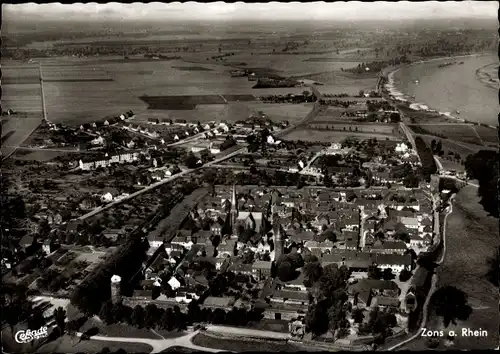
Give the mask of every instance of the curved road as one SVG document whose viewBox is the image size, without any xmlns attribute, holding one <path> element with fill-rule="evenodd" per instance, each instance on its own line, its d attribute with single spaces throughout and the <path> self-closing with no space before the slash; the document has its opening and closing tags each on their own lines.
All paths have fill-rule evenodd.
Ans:
<svg viewBox="0 0 500 354">
<path fill-rule="evenodd" d="M 395 350 L 408 343 L 418 338 L 421 338 L 422 331 L 426 326 L 428 318 L 428 308 L 430 299 L 436 289 L 437 279 L 437 274 L 433 274 L 432 279 L 432 284 L 425 301 L 423 309 L 423 317 L 421 325 L 417 333 L 408 339 L 393 346 L 387 349 L 387 351 Z M 446 231 L 447 219 L 449 215 L 453 212 L 453 199 L 455 195 L 452 195 L 450 198 L 449 209 L 444 219 L 443 226 L 442 236 L 443 247 L 443 251 L 440 259 L 435 263 L 440 266 L 444 261 L 446 253 Z"/>
<path fill-rule="evenodd" d="M 186 347 L 197 351 L 214 352 L 221 352 L 225 350 L 216 349 L 198 346 L 191 342 L 192 338 L 198 334 L 199 330 L 193 332 L 180 337 L 168 339 L 162 339 L 154 340 L 156 339 L 135 338 L 117 337 L 95 336 L 91 336 L 90 340 L 106 341 L 126 343 L 141 343 L 146 344 L 152 347 L 151 353 L 158 353 L 170 347 L 179 346 Z M 76 336 L 81 337 L 82 333 L 78 332 Z"/>
</svg>

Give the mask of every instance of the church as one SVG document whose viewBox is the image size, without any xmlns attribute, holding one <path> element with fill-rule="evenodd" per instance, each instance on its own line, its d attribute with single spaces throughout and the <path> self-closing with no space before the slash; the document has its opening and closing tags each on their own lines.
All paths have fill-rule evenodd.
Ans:
<svg viewBox="0 0 500 354">
<path fill-rule="evenodd" d="M 269 224 L 265 213 L 258 211 L 240 211 L 238 207 L 238 202 L 235 184 L 233 187 L 229 214 L 233 238 L 237 238 L 241 231 L 252 230 L 256 235 L 264 236 L 267 232 L 266 226 Z M 279 219 L 275 212 L 271 217 L 273 235 L 274 251 L 275 255 L 274 259 L 276 259 L 283 254 L 284 242 L 284 232 Z M 272 204 L 271 211 L 277 199 L 272 198 L 270 202 Z"/>
</svg>

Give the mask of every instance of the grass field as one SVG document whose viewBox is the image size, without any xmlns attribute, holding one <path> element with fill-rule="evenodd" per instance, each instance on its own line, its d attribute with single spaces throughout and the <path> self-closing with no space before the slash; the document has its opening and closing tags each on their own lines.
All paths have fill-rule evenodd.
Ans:
<svg viewBox="0 0 500 354">
<path fill-rule="evenodd" d="M 128 110 L 138 112 L 146 110 L 147 105 L 132 94 L 124 87 L 115 82 L 104 81 L 82 82 L 77 83 L 61 81 L 63 82 L 48 82 L 44 83 L 44 88 L 47 113 L 48 119 L 55 123 L 63 122 L 67 124 L 79 124 L 93 122 L 112 115 L 119 115 Z"/>
<path fill-rule="evenodd" d="M 449 139 L 478 145 L 482 145 L 482 141 L 478 137 L 472 126 L 468 125 L 446 124 L 440 125 L 426 125 L 420 126 L 416 125 L 409 125 L 410 128 L 417 133 L 430 134 L 445 137 Z"/>
<path fill-rule="evenodd" d="M 499 142 L 499 133 L 498 129 L 495 129 L 486 127 L 478 126 L 474 126 L 473 129 L 475 129 L 478 134 L 481 138 L 486 144 L 491 143 L 498 144 Z"/>
<path fill-rule="evenodd" d="M 393 140 L 398 141 L 402 139 L 388 134 L 364 133 L 343 131 L 321 131 L 317 130 L 307 129 L 305 130 L 296 130 L 292 132 L 284 137 L 287 140 L 317 141 L 324 142 L 340 142 L 344 140 L 348 137 L 361 140 L 366 139 L 375 138 L 379 140 Z"/>
<path fill-rule="evenodd" d="M 491 349 L 498 346 L 498 331 L 500 320 L 495 314 L 498 308 L 498 289 L 486 280 L 485 275 L 488 269 L 486 259 L 492 256 L 495 250 L 500 244 L 498 237 L 499 228 L 497 219 L 487 216 L 479 202 L 476 188 L 472 186 L 466 186 L 457 194 L 453 208 L 453 213 L 448 217 L 447 232 L 447 250 L 444 264 L 438 268 L 438 287 L 449 285 L 454 286 L 467 293 L 469 305 L 473 307 L 473 312 L 467 321 L 459 321 L 458 326 L 448 328 L 454 330 L 458 333 L 462 328 L 469 328 L 475 330 L 481 328 L 488 331 L 488 337 L 456 337 L 455 344 L 452 348 L 469 350 L 478 349 Z M 420 339 L 400 349 L 413 350 L 426 350 L 425 339 Z M 442 322 L 431 313 L 429 328 L 442 328 Z"/>
<path fill-rule="evenodd" d="M 458 172 L 463 172 L 465 171 L 465 167 L 462 165 L 453 161 L 448 160 L 444 158 L 444 155 L 443 157 L 439 157 L 439 161 L 440 161 L 442 165 L 445 170 L 454 170 Z"/>
<path fill-rule="evenodd" d="M 302 120 L 312 109 L 312 104 L 271 104 L 259 102 L 230 102 L 226 104 L 197 105 L 193 110 L 148 110 L 141 113 L 137 114 L 135 120 L 143 120 L 147 121 L 148 118 L 155 118 L 184 119 L 189 122 L 203 122 L 225 120 L 229 122 L 233 122 L 246 119 L 251 115 L 260 111 L 266 114 L 268 118 L 274 121 L 279 121 L 288 120 L 290 124 Z"/>
<path fill-rule="evenodd" d="M 462 159 L 465 159 L 468 155 L 473 154 L 482 149 L 482 146 L 470 144 L 443 139 L 441 139 L 442 144 L 442 148 L 446 156 L 449 151 L 456 152 L 460 154 Z M 437 140 L 438 142 L 439 138 L 433 136 L 425 135 L 420 135 L 426 142 L 430 146 L 432 140 Z"/>
<path fill-rule="evenodd" d="M 79 331 L 83 333 L 93 327 L 97 327 L 99 330 L 99 336 L 117 337 L 132 338 L 140 338 L 157 340 L 161 338 L 150 330 L 145 328 L 137 328 L 123 323 L 117 324 L 107 325 L 102 322 L 98 321 L 97 319 L 91 318 L 81 327 Z M 157 330 L 156 332 L 166 339 L 182 337 L 185 334 L 182 332 L 170 332 L 163 330 Z"/>
<path fill-rule="evenodd" d="M 275 342 L 257 341 L 250 341 L 238 339 L 225 339 L 212 337 L 199 332 L 192 340 L 192 343 L 199 346 L 230 351 L 239 352 L 259 351 L 260 352 L 294 352 L 303 350 L 302 348 L 291 344 Z"/>
<path fill-rule="evenodd" d="M 93 340 L 88 340 L 79 342 L 80 339 L 75 337 L 73 338 L 67 335 L 66 335 L 52 342 L 46 344 L 38 349 L 36 353 L 98 353 L 105 347 L 109 348 L 112 351 L 116 351 L 119 349 L 124 349 L 128 353 L 148 353 L 153 349 L 148 345 L 140 343 L 120 342 L 112 342 Z"/>
<path fill-rule="evenodd" d="M 349 133 L 359 133 L 372 134 L 370 133 L 393 135 L 397 134 L 398 128 L 397 124 L 391 124 L 369 123 L 364 124 L 362 123 L 343 123 L 337 122 L 337 123 L 321 121 L 314 121 L 308 125 L 312 129 L 326 129 Z"/>
</svg>

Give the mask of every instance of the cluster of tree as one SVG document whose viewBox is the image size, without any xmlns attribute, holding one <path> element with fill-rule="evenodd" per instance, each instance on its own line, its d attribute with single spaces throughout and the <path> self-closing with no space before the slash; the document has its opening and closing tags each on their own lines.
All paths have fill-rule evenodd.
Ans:
<svg viewBox="0 0 500 354">
<path fill-rule="evenodd" d="M 299 274 L 297 269 L 302 267 L 304 265 L 304 261 L 300 253 L 294 252 L 290 253 L 281 256 L 281 258 L 277 261 L 276 274 L 277 278 L 283 282 L 287 282 L 296 279 Z"/>
<path fill-rule="evenodd" d="M 223 151 L 228 149 L 231 147 L 235 146 L 237 143 L 235 139 L 231 136 L 227 136 L 223 143 L 222 143 L 220 148 L 222 152 Z"/>
<path fill-rule="evenodd" d="M 388 280 L 392 280 L 396 277 L 395 276 L 392 272 L 391 268 L 386 268 L 382 271 L 380 268 L 375 265 L 371 265 L 368 269 L 368 278 L 372 279 L 376 279 L 381 280 L 379 279 Z"/>
<path fill-rule="evenodd" d="M 106 324 L 121 323 L 125 323 L 140 328 L 157 328 L 171 331 L 176 330 L 180 331 L 185 329 L 194 323 L 205 323 L 222 324 L 236 326 L 243 326 L 252 321 L 259 321 L 262 317 L 262 311 L 254 310 L 247 310 L 243 308 L 234 308 L 229 311 L 221 309 L 200 308 L 199 304 L 192 302 L 188 305 L 188 311 L 184 313 L 180 310 L 179 306 L 165 309 L 157 307 L 155 304 L 149 304 L 144 307 L 137 305 L 133 308 L 118 302 L 114 304 L 110 301 L 103 303 L 99 312 L 99 316 Z"/>
<path fill-rule="evenodd" d="M 302 95 L 295 95 L 290 93 L 286 95 L 277 95 L 259 96 L 259 100 L 266 103 L 296 103 L 294 104 L 302 103 L 315 102 L 316 98 L 315 94 L 311 95 L 309 91 L 304 91 Z"/>
<path fill-rule="evenodd" d="M 359 334 L 371 334 L 375 335 L 375 344 L 383 344 L 385 339 L 392 334 L 391 328 L 397 326 L 397 320 L 395 315 L 392 311 L 388 309 L 383 311 L 376 307 L 370 312 L 369 317 L 369 321 L 366 323 L 361 323 L 359 327 Z"/>
<path fill-rule="evenodd" d="M 337 94 L 333 94 L 327 93 L 326 94 L 322 94 L 323 97 L 330 98 L 340 98 L 349 97 L 350 95 L 346 93 Z M 362 92 L 364 93 L 364 91 L 359 91 Z"/>
<path fill-rule="evenodd" d="M 336 99 L 321 99 L 320 98 L 319 103 L 323 105 L 327 105 L 336 107 L 347 108 L 352 105 L 356 105 L 360 103 L 359 101 L 340 100 Z"/>
<path fill-rule="evenodd" d="M 450 323 L 457 326 L 457 320 L 464 321 L 468 319 L 472 312 L 472 308 L 468 305 L 467 294 L 461 290 L 451 286 L 446 286 L 439 289 L 431 296 L 430 303 L 437 316 L 442 318 L 444 327 L 448 327 Z"/>
<path fill-rule="evenodd" d="M 384 100 L 367 100 L 366 102 L 367 110 L 371 112 L 378 111 L 379 109 L 386 110 L 394 110 L 394 107 L 386 101 Z"/>
<path fill-rule="evenodd" d="M 434 159 L 433 152 L 421 137 L 416 137 L 415 139 L 416 149 L 422 163 L 422 167 L 421 171 L 426 181 L 429 181 L 432 174 L 436 173 L 437 169 L 436 163 Z"/>
<path fill-rule="evenodd" d="M 375 61 L 368 63 L 360 63 L 357 67 L 345 69 L 340 69 L 343 71 L 357 74 L 368 73 L 376 73 L 389 66 L 393 66 L 403 64 L 409 63 L 411 62 L 406 55 L 402 55 L 386 61 Z"/>
<path fill-rule="evenodd" d="M 268 88 L 286 88 L 295 87 L 299 84 L 296 80 L 285 78 L 276 79 L 266 78 L 260 77 L 262 78 L 259 78 L 256 84 L 252 87 L 253 89 Z"/>
<path fill-rule="evenodd" d="M 442 144 L 441 140 L 439 140 L 436 142 L 437 141 L 433 139 L 431 142 L 431 149 L 434 155 L 435 154 L 441 156 L 444 154 L 443 147 L 442 149 Z"/>
<path fill-rule="evenodd" d="M 111 297 L 110 280 L 113 275 L 118 275 L 122 278 L 121 287 L 122 293 L 128 294 L 133 290 L 130 281 L 142 264 L 147 258 L 146 252 L 149 247 L 147 240 L 143 240 L 139 237 L 130 236 L 128 240 L 122 245 L 90 275 L 81 282 L 76 288 L 71 298 L 71 303 L 87 315 L 92 315 L 99 312 L 101 304 Z"/>
<path fill-rule="evenodd" d="M 499 152 L 492 150 L 482 150 L 474 154 L 467 157 L 465 161 L 465 167 L 468 177 L 479 181 L 478 195 L 482 198 L 480 202 L 486 211 L 491 215 L 498 218 L 499 214 L 498 184 L 499 170 Z"/>
<path fill-rule="evenodd" d="M 1 289 L 1 299 L 0 297 L 2 312 L 2 319 L 6 321 L 10 326 L 12 331 L 14 326 L 21 321 L 26 320 L 32 312 L 32 305 L 27 296 L 27 289 L 21 285 L 4 284 Z"/>
<path fill-rule="evenodd" d="M 322 268 L 320 262 L 313 256 L 306 258 L 306 264 L 304 268 L 305 273 L 305 282 L 312 285 L 310 293 L 311 303 L 305 318 L 306 330 L 316 336 L 323 334 L 330 330 L 337 339 L 347 335 L 349 326 L 346 316 L 347 312 L 352 310 L 352 306 L 347 302 L 348 296 L 345 290 L 346 283 L 350 276 L 350 273 L 347 267 L 343 266 L 339 268 L 335 263 Z"/>
</svg>

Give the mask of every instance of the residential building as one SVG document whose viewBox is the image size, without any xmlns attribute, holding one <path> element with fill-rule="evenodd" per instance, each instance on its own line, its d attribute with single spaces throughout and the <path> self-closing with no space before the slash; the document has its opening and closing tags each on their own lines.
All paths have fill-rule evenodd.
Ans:
<svg viewBox="0 0 500 354">
<path fill-rule="evenodd" d="M 271 272 L 272 262 L 266 261 L 255 261 L 252 265 L 252 273 L 253 277 L 260 281 L 261 280 L 267 279 L 271 274 Z"/>
</svg>

